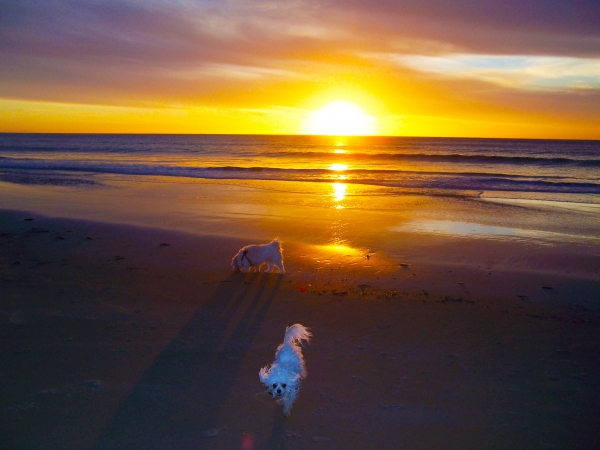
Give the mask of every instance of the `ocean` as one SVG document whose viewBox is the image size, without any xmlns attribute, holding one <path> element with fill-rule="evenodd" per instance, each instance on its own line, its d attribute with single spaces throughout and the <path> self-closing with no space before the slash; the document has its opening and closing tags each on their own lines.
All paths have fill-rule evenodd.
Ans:
<svg viewBox="0 0 600 450">
<path fill-rule="evenodd" d="M 148 135 L 64 134 L 0 134 L 0 180 L 12 183 L 66 185 L 95 184 L 94 174 L 119 174 L 131 176 L 159 176 L 210 179 L 297 181 L 302 182 L 337 182 L 381 186 L 393 189 L 408 189 L 422 192 L 499 191 L 523 194 L 544 194 L 546 198 L 562 199 L 569 194 L 578 194 L 577 201 L 600 203 L 596 195 L 600 194 L 600 141 L 428 138 L 404 137 L 261 136 L 257 135 Z"/>
<path fill-rule="evenodd" d="M 288 243 L 296 242 L 325 247 L 338 255 L 380 253 L 395 261 L 434 261 L 448 265 L 463 264 L 474 267 L 518 267 L 533 271 L 544 270 L 598 279 L 600 268 L 600 141 L 511 140 L 507 139 L 446 139 L 432 138 L 222 135 L 128 135 L 0 134 L 0 210 L 14 212 L 23 219 L 62 218 L 239 239 L 243 242 L 267 242 L 275 236 Z M 36 222 L 28 232 L 35 232 Z"/>
</svg>

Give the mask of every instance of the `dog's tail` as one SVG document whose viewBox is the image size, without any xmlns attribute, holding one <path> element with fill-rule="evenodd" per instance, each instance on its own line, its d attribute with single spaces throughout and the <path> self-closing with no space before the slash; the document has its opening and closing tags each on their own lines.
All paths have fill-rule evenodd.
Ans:
<svg viewBox="0 0 600 450">
<path fill-rule="evenodd" d="M 298 345 L 302 345 L 302 340 L 309 342 L 310 338 L 312 335 L 307 328 L 300 324 L 295 324 L 286 328 L 285 339 L 284 337 L 285 342 L 293 343 L 297 343 Z"/>
</svg>

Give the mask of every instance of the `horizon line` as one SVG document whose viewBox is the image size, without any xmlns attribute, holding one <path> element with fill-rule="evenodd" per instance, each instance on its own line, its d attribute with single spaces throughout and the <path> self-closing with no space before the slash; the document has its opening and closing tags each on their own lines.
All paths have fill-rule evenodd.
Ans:
<svg viewBox="0 0 600 450">
<path fill-rule="evenodd" d="M 168 133 L 122 132 L 70 132 L 4 131 L 0 131 L 0 135 L 63 135 L 87 135 L 140 136 L 244 136 L 267 137 L 271 136 L 333 138 L 395 138 L 418 139 L 445 139 L 498 140 L 517 140 L 540 141 L 588 141 L 593 142 L 600 141 L 600 138 L 541 138 L 519 137 L 487 137 L 465 136 L 434 136 L 412 135 L 339 135 L 317 134 L 295 134 L 273 133 Z"/>
</svg>

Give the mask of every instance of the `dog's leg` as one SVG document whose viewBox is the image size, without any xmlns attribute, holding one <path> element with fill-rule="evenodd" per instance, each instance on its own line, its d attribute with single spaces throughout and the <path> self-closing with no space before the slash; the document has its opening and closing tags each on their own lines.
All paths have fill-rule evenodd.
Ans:
<svg viewBox="0 0 600 450">
<path fill-rule="evenodd" d="M 276 262 L 275 263 L 278 269 L 281 274 L 285 273 L 284 265 L 283 260 L 283 256 L 280 254 L 279 254 Z"/>
<path fill-rule="evenodd" d="M 272 263 L 270 262 L 268 263 L 267 264 L 267 268 L 266 273 L 270 273 L 272 272 L 274 267 Z"/>
</svg>

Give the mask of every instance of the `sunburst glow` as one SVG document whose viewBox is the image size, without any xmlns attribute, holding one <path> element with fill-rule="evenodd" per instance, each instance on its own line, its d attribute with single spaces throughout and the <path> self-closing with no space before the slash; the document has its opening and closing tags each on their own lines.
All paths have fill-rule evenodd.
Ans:
<svg viewBox="0 0 600 450">
<path fill-rule="evenodd" d="M 345 101 L 336 101 L 329 103 L 320 109 L 310 113 L 305 123 L 305 130 L 308 134 L 341 136 L 354 135 L 371 135 L 376 134 L 377 130 L 376 118 L 368 114 L 361 108 L 353 103 Z"/>
</svg>

